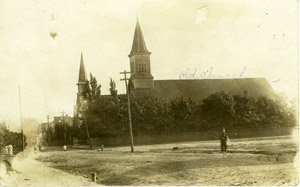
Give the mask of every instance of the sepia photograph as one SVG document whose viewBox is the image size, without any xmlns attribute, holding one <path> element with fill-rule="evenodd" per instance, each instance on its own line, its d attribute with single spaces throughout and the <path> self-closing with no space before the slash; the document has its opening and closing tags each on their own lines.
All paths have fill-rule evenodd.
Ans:
<svg viewBox="0 0 300 187">
<path fill-rule="evenodd" d="M 299 0 L 75 0 L 0 0 L 0 187 L 33 186 L 295 186 L 299 184 Z"/>
</svg>

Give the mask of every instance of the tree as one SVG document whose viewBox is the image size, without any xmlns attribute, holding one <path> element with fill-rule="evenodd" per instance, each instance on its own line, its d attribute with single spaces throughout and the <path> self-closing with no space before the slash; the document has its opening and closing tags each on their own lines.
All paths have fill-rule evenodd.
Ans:
<svg viewBox="0 0 300 187">
<path fill-rule="evenodd" d="M 90 75 L 90 79 L 89 83 L 90 85 L 89 90 L 87 96 L 88 94 L 88 99 L 91 103 L 92 102 L 100 98 L 101 90 L 100 91 L 101 85 L 100 83 L 98 86 L 97 80 L 92 74 L 91 72 Z"/>
<path fill-rule="evenodd" d="M 277 125 L 282 126 L 291 125 L 295 125 L 297 120 L 293 112 L 292 106 L 288 106 L 287 98 L 282 95 L 276 95 L 271 98 L 265 97 L 260 97 L 256 102 L 256 109 L 258 118 L 261 125 Z"/>
<path fill-rule="evenodd" d="M 257 115 L 255 105 L 255 101 L 253 98 L 245 97 L 238 95 L 234 95 L 235 104 L 234 107 L 235 114 L 234 119 L 234 125 L 239 125 L 237 126 L 245 127 L 251 125 L 255 125 L 257 122 Z"/>
<path fill-rule="evenodd" d="M 0 123 L 0 147 L 1 149 L 2 147 L 10 144 L 16 146 L 20 146 L 21 144 L 21 134 L 19 133 L 13 132 L 8 130 L 5 122 L 1 122 L 3 123 Z M 0 153 L 2 151 L 0 148 Z"/>
<path fill-rule="evenodd" d="M 222 126 L 226 126 L 230 124 L 229 123 L 233 121 L 233 119 L 235 112 L 234 107 L 236 103 L 233 96 L 231 94 L 227 94 L 223 92 L 219 92 L 208 96 L 207 98 L 203 100 L 203 104 L 201 106 L 203 114 L 205 115 L 208 120 Z"/>
<path fill-rule="evenodd" d="M 190 99 L 189 99 L 182 97 L 178 97 L 180 98 L 175 98 L 170 100 L 170 112 L 173 117 L 174 120 L 177 121 L 187 121 L 191 120 L 191 116 L 192 116 L 195 110 L 195 107 L 196 103 Z"/>
<path fill-rule="evenodd" d="M 124 133 L 125 131 L 127 115 L 126 104 L 126 100 L 119 96 L 118 100 L 110 96 L 103 96 L 98 100 L 97 100 L 91 104 L 86 113 L 86 117 L 89 127 L 91 137 L 103 137 L 116 136 Z"/>
<path fill-rule="evenodd" d="M 116 85 L 114 79 L 113 81 L 111 77 L 110 80 L 110 90 L 109 88 L 111 95 L 111 96 L 116 97 L 117 95 Z"/>
</svg>

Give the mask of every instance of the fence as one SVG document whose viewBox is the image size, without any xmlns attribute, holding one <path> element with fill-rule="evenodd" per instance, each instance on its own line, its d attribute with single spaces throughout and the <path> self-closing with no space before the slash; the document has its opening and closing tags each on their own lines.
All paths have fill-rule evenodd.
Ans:
<svg viewBox="0 0 300 187">
<path fill-rule="evenodd" d="M 134 141 L 135 145 L 159 144 L 167 143 L 184 142 L 194 141 L 217 140 L 219 139 L 220 131 L 205 131 L 201 132 L 194 132 L 172 133 L 168 133 L 152 135 L 138 136 L 134 136 Z M 230 138 L 230 139 L 241 138 L 261 137 L 272 136 L 279 136 L 290 135 L 294 132 L 295 128 L 294 126 L 288 126 L 290 127 L 272 128 L 248 129 L 228 129 L 227 132 Z M 122 137 L 110 138 L 91 138 L 92 144 L 98 146 L 102 145 L 109 146 L 119 146 L 130 145 L 130 141 L 129 136 L 120 136 Z"/>
</svg>

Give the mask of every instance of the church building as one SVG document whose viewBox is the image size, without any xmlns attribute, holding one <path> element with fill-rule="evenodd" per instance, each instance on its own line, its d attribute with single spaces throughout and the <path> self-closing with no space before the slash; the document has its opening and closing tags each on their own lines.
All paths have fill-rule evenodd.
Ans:
<svg viewBox="0 0 300 187">
<path fill-rule="evenodd" d="M 189 98 L 195 102 L 200 103 L 208 96 L 217 92 L 222 92 L 249 97 L 257 98 L 261 96 L 273 96 L 275 93 L 271 86 L 265 78 L 255 78 L 209 79 L 184 79 L 162 80 L 155 80 L 151 71 L 151 62 L 150 58 L 151 52 L 148 51 L 143 35 L 139 21 L 137 21 L 135 29 L 131 51 L 129 55 L 130 67 L 131 75 L 129 81 L 129 88 L 131 96 L 137 98 L 141 98 L 148 96 L 156 97 L 168 100 L 178 97 L 182 97 Z M 83 117 L 83 113 L 86 109 L 87 105 L 87 94 L 89 87 L 89 83 L 84 65 L 83 56 L 81 52 L 80 66 L 79 71 L 77 101 L 74 107 L 74 115 L 75 121 L 78 125 L 82 124 Z"/>
<path fill-rule="evenodd" d="M 147 95 L 149 95 L 168 100 L 177 97 L 184 97 L 189 98 L 197 102 L 200 102 L 208 96 L 217 92 L 222 92 L 256 98 L 262 96 L 270 96 L 276 93 L 265 78 L 253 78 L 211 79 L 193 79 L 155 80 L 151 71 L 151 62 L 150 58 L 151 52 L 148 51 L 143 35 L 139 21 L 137 20 L 131 52 L 129 53 L 131 77 L 130 78 L 130 91 L 131 95 L 137 98 L 141 98 Z"/>
</svg>

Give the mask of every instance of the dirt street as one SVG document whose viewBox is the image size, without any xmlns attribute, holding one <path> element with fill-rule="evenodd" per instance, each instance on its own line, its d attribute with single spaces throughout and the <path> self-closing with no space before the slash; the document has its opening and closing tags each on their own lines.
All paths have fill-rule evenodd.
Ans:
<svg viewBox="0 0 300 187">
<path fill-rule="evenodd" d="M 36 156 L 32 148 L 33 147 L 26 149 L 24 154 L 20 153 L 16 156 L 12 158 L 3 158 L 8 160 L 8 162 L 0 162 L 1 170 L 1 175 L 0 182 L 1 186 L 92 186 L 96 184 L 90 182 L 86 179 L 82 177 L 78 177 L 71 174 L 54 168 L 48 167 L 43 163 L 39 162 L 35 160 Z"/>
<path fill-rule="evenodd" d="M 32 168 L 45 167 L 58 169 L 62 172 L 61 181 L 66 180 L 84 179 L 90 182 L 90 176 L 91 172 L 96 172 L 98 177 L 97 181 L 98 185 L 230 185 L 264 186 L 267 185 L 294 185 L 298 184 L 299 177 L 298 160 L 298 143 L 291 137 L 273 137 L 269 138 L 243 139 L 232 140 L 229 144 L 229 154 L 227 158 L 221 158 L 219 141 L 213 141 L 182 143 L 140 146 L 135 146 L 135 153 L 130 153 L 130 147 L 106 148 L 103 151 L 99 150 L 86 150 L 70 148 L 65 152 L 59 147 L 53 147 L 49 148 L 44 152 L 38 153 L 36 159 L 41 162 L 32 161 Z M 36 173 L 39 179 L 51 174 L 46 168 L 44 173 Z M 42 179 L 36 183 L 43 183 Z M 70 173 L 68 175 L 62 171 Z"/>
</svg>

